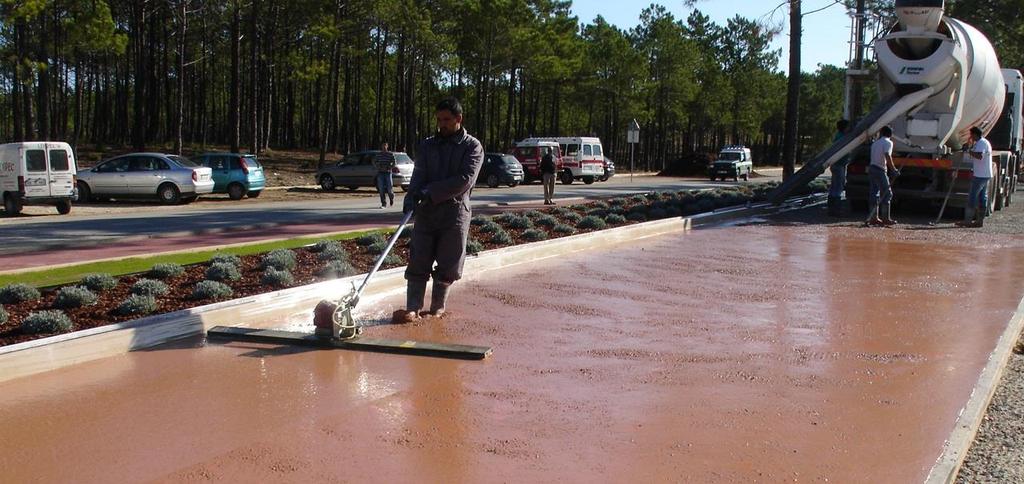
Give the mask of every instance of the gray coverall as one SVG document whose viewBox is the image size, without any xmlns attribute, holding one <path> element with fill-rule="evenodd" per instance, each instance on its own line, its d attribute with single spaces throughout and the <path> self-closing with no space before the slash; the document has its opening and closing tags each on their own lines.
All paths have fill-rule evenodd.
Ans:
<svg viewBox="0 0 1024 484">
<path fill-rule="evenodd" d="M 423 294 L 417 287 L 423 287 L 431 276 L 434 280 L 435 294 L 441 284 L 444 288 L 461 278 L 471 217 L 470 194 L 481 169 L 484 153 L 481 143 L 463 129 L 448 138 L 434 136 L 423 141 L 417 151 L 414 170 L 405 201 L 405 211 L 411 209 L 417 198 L 423 199 L 416 210 L 409 261 L 404 277 L 409 281 L 408 310 L 421 310 Z"/>
</svg>

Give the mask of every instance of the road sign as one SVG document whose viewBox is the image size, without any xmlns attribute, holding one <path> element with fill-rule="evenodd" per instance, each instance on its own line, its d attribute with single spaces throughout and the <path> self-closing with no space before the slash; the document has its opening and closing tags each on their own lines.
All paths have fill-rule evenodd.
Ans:
<svg viewBox="0 0 1024 484">
<path fill-rule="evenodd" d="M 629 126 L 627 132 L 627 141 L 630 146 L 630 181 L 632 182 L 634 167 L 634 146 L 639 143 L 640 135 L 640 126 L 634 117 Z"/>
<path fill-rule="evenodd" d="M 631 144 L 635 144 L 639 143 L 640 127 L 637 121 L 633 119 L 630 124 L 628 128 L 627 135 L 627 142 Z"/>
</svg>

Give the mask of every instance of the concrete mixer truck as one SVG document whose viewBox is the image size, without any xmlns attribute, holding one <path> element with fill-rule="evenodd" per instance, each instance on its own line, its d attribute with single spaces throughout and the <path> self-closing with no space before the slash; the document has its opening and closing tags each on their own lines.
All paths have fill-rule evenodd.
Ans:
<svg viewBox="0 0 1024 484">
<path fill-rule="evenodd" d="M 794 190 L 808 183 L 845 156 L 853 154 L 847 186 L 847 196 L 854 203 L 866 201 L 868 189 L 866 152 L 857 149 L 870 140 L 882 126 L 890 126 L 894 133 L 894 160 L 901 173 L 892 185 L 896 199 L 921 199 L 960 208 L 966 206 L 972 163 L 960 149 L 968 141 L 970 127 L 979 126 L 993 145 L 993 181 L 990 185 L 990 202 L 996 210 L 1010 203 L 1021 168 L 1022 108 L 1022 80 L 1019 70 L 1001 69 L 992 45 L 982 33 L 964 22 L 945 16 L 943 0 L 895 0 L 898 23 L 874 43 L 881 101 L 842 138 L 816 157 L 774 191 L 770 199 L 779 203 Z"/>
</svg>

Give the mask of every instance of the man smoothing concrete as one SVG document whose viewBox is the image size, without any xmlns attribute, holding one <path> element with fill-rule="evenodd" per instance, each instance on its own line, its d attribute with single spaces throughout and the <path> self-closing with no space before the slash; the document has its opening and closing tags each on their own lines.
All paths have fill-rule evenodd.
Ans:
<svg viewBox="0 0 1024 484">
<path fill-rule="evenodd" d="M 462 128 L 463 114 L 461 103 L 453 97 L 438 103 L 435 113 L 438 133 L 420 143 L 416 156 L 414 170 L 403 208 L 404 213 L 416 210 L 408 264 L 405 274 L 407 281 L 407 308 L 394 312 L 394 321 L 400 323 L 412 322 L 422 316 L 440 316 L 444 314 L 449 285 L 461 278 L 471 217 L 470 194 L 481 169 L 484 153 L 481 143 Z M 422 313 L 427 281 L 433 277 L 430 310 Z"/>
</svg>

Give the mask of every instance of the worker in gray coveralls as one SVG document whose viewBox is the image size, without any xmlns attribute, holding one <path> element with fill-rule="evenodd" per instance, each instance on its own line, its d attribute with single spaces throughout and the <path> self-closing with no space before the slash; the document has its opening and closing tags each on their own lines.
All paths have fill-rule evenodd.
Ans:
<svg viewBox="0 0 1024 484">
<path fill-rule="evenodd" d="M 438 103 L 435 112 L 438 133 L 420 143 L 416 153 L 414 170 L 403 208 L 404 213 L 416 210 L 411 242 L 409 261 L 405 274 L 407 281 L 407 308 L 395 312 L 394 321 L 401 323 L 411 322 L 422 316 L 440 316 L 444 314 L 449 285 L 461 278 L 471 217 L 470 194 L 481 169 L 484 153 L 481 143 L 463 129 L 463 108 L 457 99 L 449 98 Z M 433 277 L 430 310 L 422 313 L 427 281 Z"/>
</svg>

